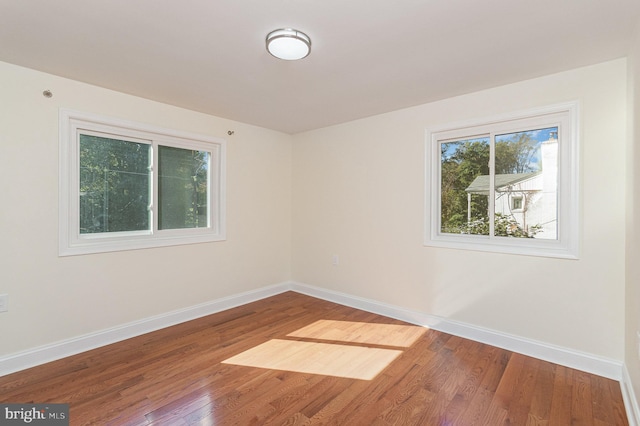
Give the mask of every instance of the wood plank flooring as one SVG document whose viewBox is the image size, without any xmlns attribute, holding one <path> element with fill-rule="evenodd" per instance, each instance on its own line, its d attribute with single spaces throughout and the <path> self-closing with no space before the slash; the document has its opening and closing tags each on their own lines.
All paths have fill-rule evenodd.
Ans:
<svg viewBox="0 0 640 426">
<path fill-rule="evenodd" d="M 69 403 L 71 425 L 401 425 L 551 425 L 628 425 L 618 382 L 432 330 L 410 334 L 412 341 L 405 347 L 388 325 L 409 326 L 399 321 L 288 291 L 283 294 L 0 378 L 0 403 Z M 223 362 L 273 340 L 319 343 L 394 350 L 402 352 L 371 380 L 260 368 Z M 327 321 L 348 324 L 344 328 L 319 330 L 314 324 L 326 325 Z M 366 334 L 357 323 L 379 324 L 377 331 Z M 386 341 L 379 330 L 390 335 Z M 354 370 L 363 367 L 355 361 Z"/>
</svg>

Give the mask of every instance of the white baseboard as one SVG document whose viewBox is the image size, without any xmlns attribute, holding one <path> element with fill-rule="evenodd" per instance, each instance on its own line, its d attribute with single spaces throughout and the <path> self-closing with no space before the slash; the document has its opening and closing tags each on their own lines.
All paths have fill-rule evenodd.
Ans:
<svg viewBox="0 0 640 426">
<path fill-rule="evenodd" d="M 625 364 L 622 370 L 621 390 L 629 424 L 629 426 L 636 426 L 640 425 L 640 408 L 633 388 L 632 381 L 627 368 Z"/>
<path fill-rule="evenodd" d="M 6 356 L 0 357 L 0 377 L 5 375 L 83 352 L 184 322 L 222 311 L 281 293 L 291 289 L 290 283 L 279 284 L 207 302 L 190 307 L 151 317 L 119 326 L 61 341 Z"/>
<path fill-rule="evenodd" d="M 494 330 L 484 328 L 390 305 L 375 301 L 300 283 L 291 283 L 291 290 L 322 299 L 426 327 L 526 355 L 615 380 L 621 381 L 623 364 L 618 361 L 601 357 L 567 348 L 504 333 Z"/>
<path fill-rule="evenodd" d="M 404 321 L 502 348 L 609 378 L 619 381 L 623 379 L 623 366 L 620 362 L 557 346 L 435 316 L 363 298 L 295 282 L 285 282 L 279 284 L 211 301 L 104 330 L 2 357 L 0 357 L 0 376 L 8 374 L 86 351 L 187 321 L 215 313 L 291 290 L 329 301 Z"/>
</svg>

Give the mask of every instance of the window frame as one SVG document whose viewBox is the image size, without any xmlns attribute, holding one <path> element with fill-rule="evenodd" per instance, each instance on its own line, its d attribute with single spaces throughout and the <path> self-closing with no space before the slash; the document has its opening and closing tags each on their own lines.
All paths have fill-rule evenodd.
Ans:
<svg viewBox="0 0 640 426">
<path fill-rule="evenodd" d="M 425 229 L 424 242 L 425 246 L 536 256 L 572 259 L 578 259 L 580 223 L 579 206 L 579 103 L 576 101 L 491 117 L 444 125 L 427 129 L 425 135 Z M 449 234 L 441 232 L 441 181 L 440 177 L 441 163 L 440 143 L 447 141 L 461 140 L 490 135 L 491 140 L 498 134 L 547 128 L 558 126 L 558 194 L 557 203 L 558 225 L 558 238 L 553 240 L 507 237 L 488 235 Z M 494 154 L 492 142 L 490 163 L 493 170 Z M 494 210 L 493 201 L 489 196 L 489 209 Z"/>
<path fill-rule="evenodd" d="M 510 199 L 511 204 L 510 208 L 515 212 L 521 212 L 523 209 L 523 198 L 525 198 L 521 195 L 512 195 Z M 516 205 L 516 200 L 520 206 L 516 207 Z"/>
<path fill-rule="evenodd" d="M 88 113 L 60 108 L 59 120 L 59 256 L 64 256 L 130 250 L 226 240 L 226 141 L 223 139 L 174 130 Z M 152 159 L 150 190 L 152 212 L 150 230 L 87 234 L 80 234 L 79 193 L 80 173 L 79 142 L 81 133 L 113 138 L 151 145 Z M 207 227 L 158 230 L 158 149 L 159 145 L 179 148 L 209 152 L 208 187 L 207 213 L 209 217 L 209 223 Z"/>
</svg>

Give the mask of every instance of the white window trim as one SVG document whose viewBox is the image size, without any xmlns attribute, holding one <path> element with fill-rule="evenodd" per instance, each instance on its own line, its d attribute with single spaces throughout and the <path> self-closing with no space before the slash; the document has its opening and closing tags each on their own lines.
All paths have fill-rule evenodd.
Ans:
<svg viewBox="0 0 640 426">
<path fill-rule="evenodd" d="M 226 240 L 226 140 L 179 131 L 82 112 L 65 109 L 60 109 L 59 116 L 59 256 L 65 256 L 178 245 Z M 205 150 L 211 153 L 209 172 L 210 227 L 173 230 L 157 230 L 157 209 L 154 208 L 152 230 L 105 234 L 79 235 L 79 146 L 77 134 L 79 130 L 112 134 L 117 137 L 128 139 L 159 143 L 163 145 L 193 149 Z M 157 149 L 153 149 L 154 160 L 153 164 L 157 164 Z M 153 181 L 154 199 L 157 199 L 156 186 Z"/>
<path fill-rule="evenodd" d="M 425 229 L 424 246 L 525 255 L 571 259 L 579 259 L 580 216 L 579 211 L 579 103 L 576 101 L 497 116 L 441 126 L 426 130 L 425 150 Z M 438 141 L 451 138 L 461 139 L 482 134 L 496 133 L 499 127 L 500 133 L 510 129 L 517 131 L 540 122 L 545 127 L 553 127 L 557 122 L 560 142 L 558 157 L 558 240 L 553 240 L 447 234 L 440 232 L 440 179 L 441 155 Z M 565 114 L 565 119 L 558 121 L 554 117 Z"/>
</svg>

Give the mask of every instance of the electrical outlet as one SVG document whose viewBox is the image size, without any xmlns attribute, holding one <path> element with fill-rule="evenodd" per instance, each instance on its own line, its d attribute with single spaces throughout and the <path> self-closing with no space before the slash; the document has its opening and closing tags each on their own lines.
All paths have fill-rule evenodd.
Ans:
<svg viewBox="0 0 640 426">
<path fill-rule="evenodd" d="M 637 340 L 638 346 L 637 344 L 638 350 L 638 357 L 640 360 L 640 331 L 637 331 Z"/>
<path fill-rule="evenodd" d="M 337 255 L 333 255 L 332 258 L 332 265 L 337 266 L 339 265 L 339 256 Z"/>
<path fill-rule="evenodd" d="M 8 294 L 0 294 L 0 312 L 7 312 L 8 310 Z"/>
</svg>

